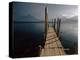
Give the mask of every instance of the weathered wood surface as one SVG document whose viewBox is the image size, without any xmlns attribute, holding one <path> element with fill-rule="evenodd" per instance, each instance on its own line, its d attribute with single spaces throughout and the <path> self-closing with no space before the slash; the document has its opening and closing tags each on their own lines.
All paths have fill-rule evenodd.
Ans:
<svg viewBox="0 0 80 60">
<path fill-rule="evenodd" d="M 59 39 L 56 34 L 55 30 L 51 27 L 49 27 L 47 31 L 48 31 L 47 34 L 47 35 L 44 48 L 42 48 L 40 52 L 40 56 L 52 56 L 61 55 L 65 55 L 64 49 Z"/>
</svg>

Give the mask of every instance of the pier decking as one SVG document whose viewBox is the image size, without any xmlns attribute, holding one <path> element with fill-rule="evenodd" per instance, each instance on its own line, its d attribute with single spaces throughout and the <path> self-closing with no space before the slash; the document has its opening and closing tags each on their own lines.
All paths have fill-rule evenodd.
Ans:
<svg viewBox="0 0 80 60">
<path fill-rule="evenodd" d="M 47 31 L 47 35 L 44 48 L 42 48 L 40 52 L 40 56 L 52 56 L 61 55 L 65 55 L 64 49 L 58 37 L 57 36 L 57 35 L 54 29 L 52 28 L 54 27 L 49 27 Z"/>
</svg>

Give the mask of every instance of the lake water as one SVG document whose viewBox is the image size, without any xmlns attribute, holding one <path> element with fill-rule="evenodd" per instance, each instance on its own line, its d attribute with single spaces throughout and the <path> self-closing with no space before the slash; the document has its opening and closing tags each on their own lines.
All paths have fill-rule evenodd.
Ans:
<svg viewBox="0 0 80 60">
<path fill-rule="evenodd" d="M 74 46 L 74 42 L 76 44 L 78 44 L 78 26 L 76 22 L 72 22 L 74 23 L 61 23 L 60 30 L 60 32 L 61 42 L 64 48 L 70 48 Z M 39 36 L 41 39 L 43 34 L 44 34 L 44 30 L 45 26 L 44 28 L 44 23 L 16 23 L 12 26 L 14 27 L 14 31 L 17 32 L 29 32 L 32 33 L 30 32 L 35 33 L 41 34 Z M 52 23 L 49 23 L 49 26 L 52 26 Z M 37 38 L 37 37 L 36 36 L 36 38 Z M 77 45 L 76 46 L 77 48 Z"/>
</svg>

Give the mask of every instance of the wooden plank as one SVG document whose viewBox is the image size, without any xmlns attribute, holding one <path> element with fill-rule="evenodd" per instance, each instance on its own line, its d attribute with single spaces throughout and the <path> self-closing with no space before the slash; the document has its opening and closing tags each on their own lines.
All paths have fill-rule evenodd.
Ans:
<svg viewBox="0 0 80 60">
<path fill-rule="evenodd" d="M 56 34 L 55 30 L 51 27 L 49 27 L 47 34 L 47 35 L 44 48 L 40 50 L 42 51 L 41 52 L 40 56 L 52 56 L 61 55 L 65 55 L 64 49 L 59 39 Z M 51 32 L 53 33 L 50 33 Z"/>
</svg>

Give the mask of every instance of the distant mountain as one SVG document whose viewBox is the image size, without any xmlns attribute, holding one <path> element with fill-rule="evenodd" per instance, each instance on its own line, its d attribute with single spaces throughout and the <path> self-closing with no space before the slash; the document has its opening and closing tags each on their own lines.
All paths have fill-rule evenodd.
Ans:
<svg viewBox="0 0 80 60">
<path fill-rule="evenodd" d="M 30 22 L 41 21 L 41 20 L 36 18 L 33 16 L 29 14 L 26 16 L 22 16 L 15 21 L 16 22 Z"/>
<path fill-rule="evenodd" d="M 26 16 L 22 16 L 15 20 L 15 22 L 44 22 L 45 20 L 46 19 L 42 20 L 38 19 L 35 17 L 29 14 Z M 61 23 L 67 23 L 74 22 L 78 22 L 78 16 L 75 16 L 70 18 L 62 17 L 61 19 Z M 52 19 L 48 19 L 48 22 L 52 22 Z"/>
<path fill-rule="evenodd" d="M 64 17 L 60 20 L 62 20 L 62 23 L 69 23 L 78 22 L 78 16 L 73 16 L 75 17 L 68 18 Z"/>
<path fill-rule="evenodd" d="M 34 16 L 30 15 L 26 15 L 28 16 L 23 16 L 22 19 L 27 20 L 37 20 Z"/>
<path fill-rule="evenodd" d="M 73 16 L 75 17 L 71 17 L 70 20 L 78 20 L 78 16 Z"/>
</svg>

